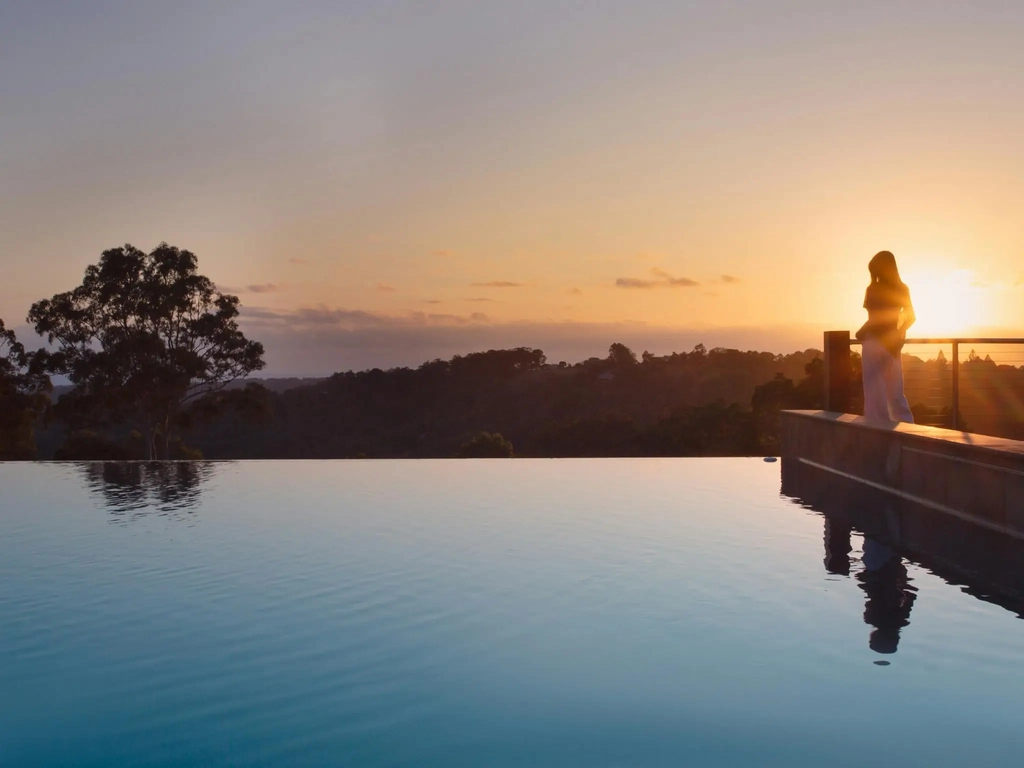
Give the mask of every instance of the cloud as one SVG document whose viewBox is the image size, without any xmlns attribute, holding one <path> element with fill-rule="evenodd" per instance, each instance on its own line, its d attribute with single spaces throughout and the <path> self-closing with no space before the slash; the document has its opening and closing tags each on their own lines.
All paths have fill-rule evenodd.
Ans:
<svg viewBox="0 0 1024 768">
<path fill-rule="evenodd" d="M 220 285 L 216 288 L 222 293 L 227 294 L 236 294 L 247 293 L 264 294 L 278 292 L 282 290 L 281 286 L 274 284 L 266 283 L 268 284 L 256 284 L 240 287 Z"/>
<path fill-rule="evenodd" d="M 386 284 L 380 283 L 376 283 L 376 290 L 380 292 L 391 292 L 396 291 L 394 287 Z"/>
<path fill-rule="evenodd" d="M 422 300 L 422 303 L 428 304 L 432 304 L 434 305 L 443 303 L 442 300 L 433 299 L 429 299 L 427 300 Z"/>
<path fill-rule="evenodd" d="M 288 263 L 293 265 L 300 266 L 305 266 L 309 264 L 308 260 L 300 258 L 293 258 L 288 258 Z"/>
<path fill-rule="evenodd" d="M 730 275 L 726 274 L 722 274 L 720 277 L 721 282 L 728 284 L 737 284 L 741 282 L 740 278 Z"/>
<path fill-rule="evenodd" d="M 471 287 L 484 288 L 517 288 L 524 287 L 524 283 L 508 281 L 491 281 L 489 282 L 481 282 L 471 283 Z"/>
<path fill-rule="evenodd" d="M 651 273 L 655 279 L 648 279 L 621 277 L 616 280 L 615 285 L 620 288 L 635 289 L 649 289 L 663 287 L 696 287 L 701 283 L 686 277 L 676 277 L 659 268 L 652 268 Z"/>
<path fill-rule="evenodd" d="M 464 299 L 468 302 L 481 303 L 503 303 L 498 300 L 492 298 L 482 297 L 475 297 Z"/>
<path fill-rule="evenodd" d="M 564 292 L 568 295 L 582 295 L 583 291 L 577 287 L 573 287 Z"/>
<path fill-rule="evenodd" d="M 625 278 L 621 277 L 616 279 L 615 286 L 621 288 L 646 289 L 657 287 L 663 284 L 659 281 L 635 278 Z"/>
<path fill-rule="evenodd" d="M 457 326 L 486 321 L 486 316 L 481 313 L 474 313 L 467 317 L 453 314 L 429 314 L 421 312 L 412 312 L 402 315 L 392 315 L 381 313 L 340 308 L 329 308 L 323 305 L 307 307 L 292 310 L 275 310 L 263 307 L 241 307 L 240 312 L 243 319 L 261 327 L 275 327 L 299 330 L 326 327 L 348 330 L 356 330 L 390 328 L 407 328 L 441 326 Z"/>
<path fill-rule="evenodd" d="M 454 252 L 450 250 L 442 249 L 437 249 L 432 251 L 431 250 L 431 254 L 438 257 L 447 258 L 454 256 Z"/>
<path fill-rule="evenodd" d="M 695 287 L 700 285 L 700 283 L 687 277 L 675 277 L 663 270 L 658 268 L 652 268 L 651 274 L 662 280 L 668 285 L 672 287 Z"/>
</svg>

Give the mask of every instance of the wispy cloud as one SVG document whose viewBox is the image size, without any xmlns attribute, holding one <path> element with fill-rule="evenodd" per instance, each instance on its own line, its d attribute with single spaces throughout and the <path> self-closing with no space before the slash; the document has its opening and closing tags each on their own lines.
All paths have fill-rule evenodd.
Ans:
<svg viewBox="0 0 1024 768">
<path fill-rule="evenodd" d="M 463 326 L 475 323 L 490 322 L 484 313 L 473 313 L 468 316 L 418 312 L 396 315 L 340 308 L 330 308 L 324 305 L 287 311 L 258 307 L 243 307 L 240 312 L 245 320 L 264 326 L 274 326 L 294 329 L 328 327 L 343 330 L 354 330 L 384 328 L 409 328 L 443 326 Z"/>
<path fill-rule="evenodd" d="M 479 303 L 502 303 L 497 300 L 492 298 L 482 297 L 471 297 L 464 300 L 468 302 Z"/>
<path fill-rule="evenodd" d="M 524 283 L 508 281 L 500 281 L 495 281 L 471 283 L 471 287 L 484 288 L 517 288 L 524 287 Z"/>
<path fill-rule="evenodd" d="M 568 295 L 582 295 L 583 291 L 577 287 L 573 287 L 564 292 Z"/>
<path fill-rule="evenodd" d="M 292 257 L 288 259 L 288 263 L 293 265 L 300 266 L 305 266 L 309 264 L 309 261 L 305 259 Z"/>
<path fill-rule="evenodd" d="M 657 287 L 663 284 L 659 281 L 646 279 L 621 277 L 616 279 L 615 283 L 616 287 L 634 289 L 647 289 Z"/>
<path fill-rule="evenodd" d="M 273 293 L 281 291 L 281 287 L 278 285 L 270 283 L 264 284 L 254 284 L 247 286 L 247 290 L 252 293 L 259 294 Z"/>
<path fill-rule="evenodd" d="M 254 284 L 240 287 L 224 285 L 218 285 L 218 289 L 221 293 L 230 294 L 252 293 L 259 294 L 264 294 L 278 292 L 282 290 L 281 286 L 274 284 L 268 283 L 266 284 Z"/>
<path fill-rule="evenodd" d="M 676 277 L 672 275 L 664 270 L 657 268 L 652 268 L 651 274 L 663 281 L 669 286 L 674 287 L 695 287 L 701 284 L 692 279 L 685 277 Z"/>
<path fill-rule="evenodd" d="M 443 303 L 442 300 L 434 299 L 425 299 L 427 300 L 422 300 L 422 303 L 428 304 L 435 305 Z"/>
<path fill-rule="evenodd" d="M 737 284 L 741 282 L 740 278 L 730 275 L 726 274 L 722 274 L 720 277 L 721 282 L 728 284 Z"/>
<path fill-rule="evenodd" d="M 650 271 L 654 279 L 621 277 L 616 280 L 615 285 L 620 288 L 635 289 L 650 289 L 664 287 L 681 287 L 686 288 L 700 286 L 699 282 L 686 277 L 676 277 L 659 268 L 654 268 Z"/>
<path fill-rule="evenodd" d="M 431 254 L 438 257 L 446 258 L 454 256 L 454 252 L 450 250 L 444 249 L 436 249 L 432 251 L 431 250 Z"/>
<path fill-rule="evenodd" d="M 380 292 L 391 292 L 396 291 L 394 287 L 390 285 L 382 283 L 376 283 L 376 290 Z"/>
</svg>

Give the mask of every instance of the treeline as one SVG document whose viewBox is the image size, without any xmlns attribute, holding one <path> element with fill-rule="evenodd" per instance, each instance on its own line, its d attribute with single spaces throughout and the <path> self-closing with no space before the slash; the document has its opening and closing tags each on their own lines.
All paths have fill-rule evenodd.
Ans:
<svg viewBox="0 0 1024 768">
<path fill-rule="evenodd" d="M 622 344 L 613 344 L 607 357 L 574 364 L 548 364 L 542 351 L 528 348 L 489 351 L 429 362 L 415 368 L 339 373 L 324 382 L 269 396 L 267 418 L 256 423 L 231 415 L 191 433 L 189 443 L 211 458 L 394 458 L 513 455 L 531 457 L 666 456 L 751 455 L 777 453 L 778 409 L 821 407 L 822 368 L 814 349 L 788 355 L 697 347 L 690 352 L 659 356 L 644 353 L 639 359 Z"/>
<path fill-rule="evenodd" d="M 780 412 L 789 408 L 820 408 L 823 404 L 823 362 L 815 349 L 784 355 L 697 346 L 693 351 L 662 356 L 636 355 L 622 344 L 612 344 L 607 356 L 573 364 L 549 364 L 541 350 L 526 348 L 483 352 L 425 363 L 418 367 L 338 373 L 328 379 L 274 392 L 261 392 L 249 410 L 237 407 L 182 428 L 170 445 L 173 458 L 354 458 L 670 456 L 777 455 Z M 961 424 L 975 430 L 987 425 L 995 434 L 1014 430 L 1013 405 L 1024 391 L 1024 371 L 973 354 L 961 364 Z M 126 426 L 76 430 L 57 420 L 38 430 L 38 456 L 77 459 L 143 458 L 140 435 Z M 927 391 L 932 401 L 942 402 L 952 384 L 948 362 L 941 355 L 935 360 L 904 356 L 909 392 Z M 925 403 L 911 395 L 916 421 L 947 426 L 951 421 L 950 407 Z M 859 401 L 860 359 L 854 354 L 855 403 Z M 994 416 L 990 423 L 979 421 L 981 399 Z"/>
</svg>

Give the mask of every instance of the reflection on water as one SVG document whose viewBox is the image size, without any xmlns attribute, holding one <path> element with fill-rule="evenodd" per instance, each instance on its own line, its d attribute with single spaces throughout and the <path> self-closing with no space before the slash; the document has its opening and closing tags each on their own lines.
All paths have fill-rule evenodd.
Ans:
<svg viewBox="0 0 1024 768">
<path fill-rule="evenodd" d="M 117 523 L 127 523 L 139 517 L 154 513 L 166 516 L 187 518 L 196 512 L 204 483 L 213 476 L 216 464 L 205 462 L 97 462 L 80 465 L 90 492 L 102 496 L 104 505 Z"/>
<path fill-rule="evenodd" d="M 937 511 L 794 460 L 784 460 L 782 470 L 782 493 L 824 515 L 824 565 L 827 573 L 849 577 L 853 568 L 851 535 L 854 530 L 864 535 L 861 568 L 854 576 L 866 597 L 863 620 L 873 627 L 868 645 L 878 653 L 894 653 L 899 643 L 901 630 L 908 626 L 917 591 L 909 577 L 905 560 L 918 563 L 975 597 L 1001 606 L 1024 618 L 1024 541 L 962 521 Z"/>
<path fill-rule="evenodd" d="M 830 516 L 826 516 L 824 525 L 825 531 L 825 555 L 824 564 L 827 572 L 838 575 L 850 576 L 851 562 L 850 555 L 852 551 L 851 538 L 851 527 L 847 521 Z"/>
<path fill-rule="evenodd" d="M 909 617 L 916 595 L 916 590 L 910 584 L 908 573 L 902 558 L 886 545 L 870 537 L 865 537 L 863 547 L 863 569 L 857 576 L 860 588 L 866 593 L 864 621 L 875 628 L 869 636 L 869 647 L 876 652 L 886 654 L 895 653 L 899 643 L 901 629 L 909 625 Z"/>
<path fill-rule="evenodd" d="M 860 569 L 855 578 L 866 597 L 863 617 L 865 623 L 873 627 L 869 637 L 869 647 L 877 653 L 888 654 L 895 653 L 898 647 L 901 630 L 909 625 L 910 613 L 917 594 L 902 557 L 891 547 L 871 535 L 864 535 Z M 827 573 L 849 577 L 851 573 L 853 547 L 851 541 L 853 528 L 849 520 L 834 513 L 826 513 L 824 519 L 825 568 Z M 892 515 L 886 514 L 890 526 L 893 521 Z"/>
</svg>

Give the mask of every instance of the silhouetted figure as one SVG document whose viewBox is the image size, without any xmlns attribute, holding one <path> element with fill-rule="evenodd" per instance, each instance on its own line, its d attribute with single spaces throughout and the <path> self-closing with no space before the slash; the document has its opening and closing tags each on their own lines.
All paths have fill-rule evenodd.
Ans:
<svg viewBox="0 0 1024 768">
<path fill-rule="evenodd" d="M 870 283 L 866 291 L 863 307 L 869 312 L 867 322 L 858 330 L 856 336 L 862 343 L 862 369 L 865 417 L 875 420 L 913 422 L 914 418 L 904 392 L 901 354 L 907 331 L 916 319 L 908 288 L 901 280 L 894 255 L 888 251 L 880 251 L 869 262 Z"/>
<path fill-rule="evenodd" d="M 897 652 L 901 629 L 909 625 L 909 616 L 916 597 L 916 590 L 910 586 L 908 573 L 902 559 L 887 546 L 865 535 L 863 549 L 863 570 L 856 576 L 867 597 L 864 612 L 864 622 L 874 627 L 869 638 L 869 647 L 877 653 L 889 654 Z"/>
</svg>

